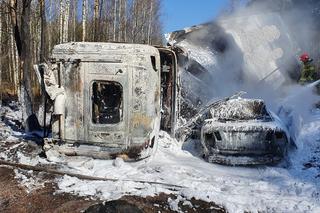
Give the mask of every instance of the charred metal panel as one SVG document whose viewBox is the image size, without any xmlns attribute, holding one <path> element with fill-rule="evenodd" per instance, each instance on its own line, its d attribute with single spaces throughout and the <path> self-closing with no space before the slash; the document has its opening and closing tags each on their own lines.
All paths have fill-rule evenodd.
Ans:
<svg viewBox="0 0 320 213">
<path fill-rule="evenodd" d="M 68 43 L 55 46 L 52 56 L 52 60 L 61 64 L 62 85 L 65 89 L 66 97 L 64 126 L 63 131 L 62 140 L 68 142 L 80 142 L 86 144 L 93 144 L 121 150 L 130 148 L 132 145 L 140 147 L 145 147 L 157 140 L 160 124 L 160 58 L 159 51 L 155 48 L 147 45 L 131 44 L 101 43 Z"/>
<path fill-rule="evenodd" d="M 128 134 L 128 112 L 130 108 L 129 103 L 129 90 L 131 86 L 129 82 L 127 69 L 125 65 L 118 64 L 114 63 L 113 64 L 107 63 L 93 63 L 87 62 L 85 72 L 86 77 L 85 98 L 84 103 L 85 101 L 86 110 L 85 123 L 87 124 L 86 131 L 86 140 L 110 144 L 115 143 L 122 145 L 126 145 L 126 137 Z M 115 82 L 121 85 L 122 89 L 122 109 L 120 121 L 116 123 L 112 124 L 95 124 L 92 119 L 93 113 L 93 86 L 94 82 Z M 97 101 L 103 101 L 102 99 Z"/>
<path fill-rule="evenodd" d="M 132 115 L 130 120 L 131 132 L 132 137 L 136 139 L 131 141 L 134 143 L 138 142 L 145 139 L 150 140 L 159 133 L 153 130 L 159 129 L 160 125 L 160 95 L 160 57 L 158 51 L 157 54 L 149 55 L 140 55 L 137 59 L 138 65 L 131 68 L 133 69 L 132 76 L 133 81 L 132 100 Z"/>
<path fill-rule="evenodd" d="M 64 86 L 66 94 L 65 110 L 64 127 L 64 139 L 73 140 L 71 141 L 80 140 L 84 140 L 84 110 L 83 99 L 84 95 L 83 92 L 85 84 L 84 75 L 83 64 L 78 64 L 69 62 L 61 63 L 61 71 L 64 81 Z"/>
</svg>

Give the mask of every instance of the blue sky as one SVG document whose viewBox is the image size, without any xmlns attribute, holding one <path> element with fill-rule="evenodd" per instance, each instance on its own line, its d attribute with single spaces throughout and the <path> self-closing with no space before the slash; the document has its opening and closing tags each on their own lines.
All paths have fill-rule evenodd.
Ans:
<svg viewBox="0 0 320 213">
<path fill-rule="evenodd" d="M 164 0 L 162 3 L 162 19 L 164 27 L 164 33 L 182 29 L 190 26 L 203 23 L 211 20 L 217 16 L 222 9 L 228 5 L 229 0 Z"/>
</svg>

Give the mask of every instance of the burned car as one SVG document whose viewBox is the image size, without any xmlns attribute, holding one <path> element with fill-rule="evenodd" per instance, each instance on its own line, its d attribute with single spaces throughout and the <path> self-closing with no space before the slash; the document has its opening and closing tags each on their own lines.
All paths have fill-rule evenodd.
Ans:
<svg viewBox="0 0 320 213">
<path fill-rule="evenodd" d="M 289 141 L 289 137 L 285 128 L 273 113 L 269 112 L 266 108 L 266 106 L 262 100 L 237 98 L 222 102 L 216 105 L 210 109 L 209 118 L 204 121 L 201 130 L 201 143 L 203 147 L 203 154 L 205 159 L 210 162 L 233 165 L 248 165 L 269 164 L 276 163 L 282 160 L 286 153 Z"/>
</svg>

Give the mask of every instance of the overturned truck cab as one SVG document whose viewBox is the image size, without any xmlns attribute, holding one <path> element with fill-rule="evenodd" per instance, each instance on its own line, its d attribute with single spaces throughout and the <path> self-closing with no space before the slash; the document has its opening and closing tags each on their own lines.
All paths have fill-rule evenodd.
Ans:
<svg viewBox="0 0 320 213">
<path fill-rule="evenodd" d="M 82 155 L 105 159 L 114 158 L 120 155 L 126 159 L 138 160 L 149 156 L 156 145 L 161 123 L 162 128 L 174 134 L 174 126 L 176 115 L 176 66 L 176 56 L 170 49 L 138 44 L 78 42 L 55 45 L 52 54 L 50 65 L 39 66 L 42 71 L 45 90 L 54 103 L 54 111 L 52 119 L 52 137 L 46 139 L 45 149 L 55 149 L 67 155 Z M 56 83 L 49 80 L 53 75 Z M 54 91 L 60 91 L 58 95 Z"/>
</svg>

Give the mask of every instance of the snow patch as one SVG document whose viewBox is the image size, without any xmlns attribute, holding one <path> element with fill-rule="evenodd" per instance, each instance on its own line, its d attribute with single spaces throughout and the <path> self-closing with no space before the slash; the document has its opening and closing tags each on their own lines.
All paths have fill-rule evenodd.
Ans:
<svg viewBox="0 0 320 213">
<path fill-rule="evenodd" d="M 180 199 L 178 199 L 182 196 L 178 196 L 177 200 L 176 198 L 175 200 L 169 197 L 168 200 L 169 208 L 173 211 L 177 212 L 181 212 L 179 207 L 178 205 L 180 201 Z"/>
<path fill-rule="evenodd" d="M 15 176 L 15 177 L 20 183 L 21 184 L 26 187 L 26 189 L 27 193 L 31 193 L 32 191 L 36 190 L 45 186 L 45 182 L 44 181 L 39 179 L 40 178 L 34 178 L 36 177 L 32 176 L 33 172 L 32 170 L 28 171 L 21 172 L 23 171 L 16 169 L 14 170 Z"/>
</svg>

